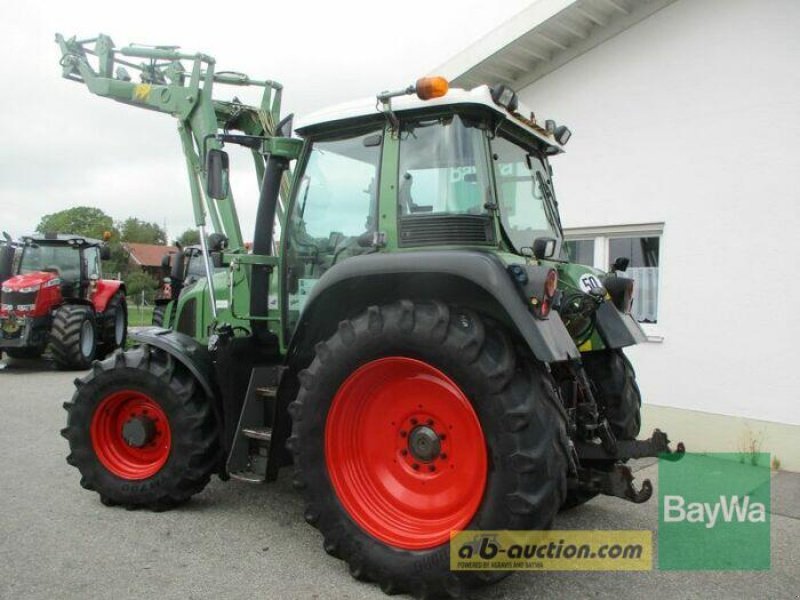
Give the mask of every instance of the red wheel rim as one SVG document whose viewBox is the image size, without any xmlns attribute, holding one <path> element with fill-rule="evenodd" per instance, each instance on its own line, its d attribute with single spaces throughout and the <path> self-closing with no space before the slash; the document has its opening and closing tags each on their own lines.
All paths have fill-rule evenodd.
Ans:
<svg viewBox="0 0 800 600">
<path fill-rule="evenodd" d="M 487 473 L 485 441 L 478 417 L 469 401 L 457 385 L 439 370 L 421 361 L 403 357 L 388 357 L 369 362 L 358 369 L 340 387 L 334 398 L 326 421 L 325 436 L 326 465 L 336 494 L 351 518 L 370 535 L 391 546 L 412 550 L 431 548 L 449 541 L 451 531 L 462 529 L 471 521 L 482 499 Z"/>
<path fill-rule="evenodd" d="M 94 414 L 90 429 L 93 448 L 96 455 L 105 468 L 120 478 L 131 480 L 145 479 L 157 473 L 165 464 L 169 456 L 171 445 L 171 435 L 168 418 L 160 405 L 147 394 L 133 390 L 121 390 L 110 395 L 103 399 Z M 123 434 L 124 427 L 134 421 L 142 422 L 147 428 L 145 437 L 139 441 L 141 445 L 131 445 Z"/>
</svg>

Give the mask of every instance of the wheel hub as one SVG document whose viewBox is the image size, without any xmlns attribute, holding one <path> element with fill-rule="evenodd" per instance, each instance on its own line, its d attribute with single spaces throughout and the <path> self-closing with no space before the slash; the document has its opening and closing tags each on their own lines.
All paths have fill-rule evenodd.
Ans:
<svg viewBox="0 0 800 600">
<path fill-rule="evenodd" d="M 122 429 L 122 436 L 125 442 L 130 446 L 134 448 L 141 448 L 151 443 L 155 436 L 156 432 L 155 422 L 150 418 L 143 416 L 136 416 L 125 422 Z"/>
<path fill-rule="evenodd" d="M 414 428 L 408 436 L 408 445 L 409 451 L 413 457 L 422 462 L 429 462 L 439 457 L 441 450 L 441 442 L 437 433 L 430 427 L 426 425 L 422 425 Z"/>
</svg>

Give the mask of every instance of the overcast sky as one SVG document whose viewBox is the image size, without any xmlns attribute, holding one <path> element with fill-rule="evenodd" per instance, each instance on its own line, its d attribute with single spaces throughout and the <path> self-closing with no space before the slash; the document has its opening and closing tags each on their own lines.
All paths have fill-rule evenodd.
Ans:
<svg viewBox="0 0 800 600">
<path fill-rule="evenodd" d="M 0 227 L 16 237 L 33 230 L 42 215 L 77 205 L 97 206 L 117 220 L 132 216 L 166 225 L 171 238 L 193 224 L 187 181 L 174 118 L 116 103 L 90 94 L 85 86 L 61 79 L 54 33 L 87 38 L 101 32 L 110 35 L 118 47 L 131 43 L 177 45 L 188 51 L 201 51 L 216 57 L 218 70 L 240 70 L 253 77 L 277 80 L 285 85 L 283 112 L 302 114 L 333 104 L 408 85 L 528 6 L 533 0 L 406 0 L 390 3 L 348 0 L 321 2 L 156 2 L 141 0 L 125 4 L 103 1 L 46 2 L 5 0 L 0 28 L 0 82 L 0 129 L 4 136 L 0 149 Z M 250 237 L 257 193 L 255 179 L 238 177 L 232 182 L 246 238 Z"/>
</svg>

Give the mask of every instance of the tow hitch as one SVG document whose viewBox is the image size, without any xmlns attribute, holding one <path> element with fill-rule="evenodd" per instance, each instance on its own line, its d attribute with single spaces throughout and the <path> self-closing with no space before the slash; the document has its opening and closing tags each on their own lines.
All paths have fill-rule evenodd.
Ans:
<svg viewBox="0 0 800 600">
<path fill-rule="evenodd" d="M 685 452 L 685 448 L 682 442 L 678 443 L 674 452 L 669 447 L 669 440 L 666 433 L 656 429 L 648 440 L 614 440 L 613 444 L 598 442 L 576 442 L 576 451 L 582 464 L 590 464 L 596 461 L 614 461 L 610 468 L 578 468 L 578 478 L 574 485 L 579 489 L 622 498 L 637 503 L 647 502 L 652 495 L 653 487 L 649 478 L 643 481 L 640 490 L 634 484 L 634 476 L 630 468 L 621 462 L 630 458 L 658 457 L 673 461 L 680 460 Z"/>
</svg>

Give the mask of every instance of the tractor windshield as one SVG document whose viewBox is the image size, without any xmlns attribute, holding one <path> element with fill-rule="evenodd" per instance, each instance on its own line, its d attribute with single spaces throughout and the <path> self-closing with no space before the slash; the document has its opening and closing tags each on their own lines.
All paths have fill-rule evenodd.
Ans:
<svg viewBox="0 0 800 600">
<path fill-rule="evenodd" d="M 507 138 L 499 136 L 492 141 L 495 176 L 501 220 L 505 232 L 517 252 L 524 247 L 532 247 L 535 239 L 541 237 L 555 238 L 559 247 L 562 237 L 559 217 L 548 166 L 541 155 L 535 150 L 521 146 Z"/>
<path fill-rule="evenodd" d="M 80 275 L 80 252 L 71 246 L 63 245 L 43 245 L 31 244 L 24 247 L 20 261 L 19 272 L 23 274 L 39 271 L 48 271 L 53 272 L 63 279 L 68 280 L 78 280 Z"/>
</svg>

